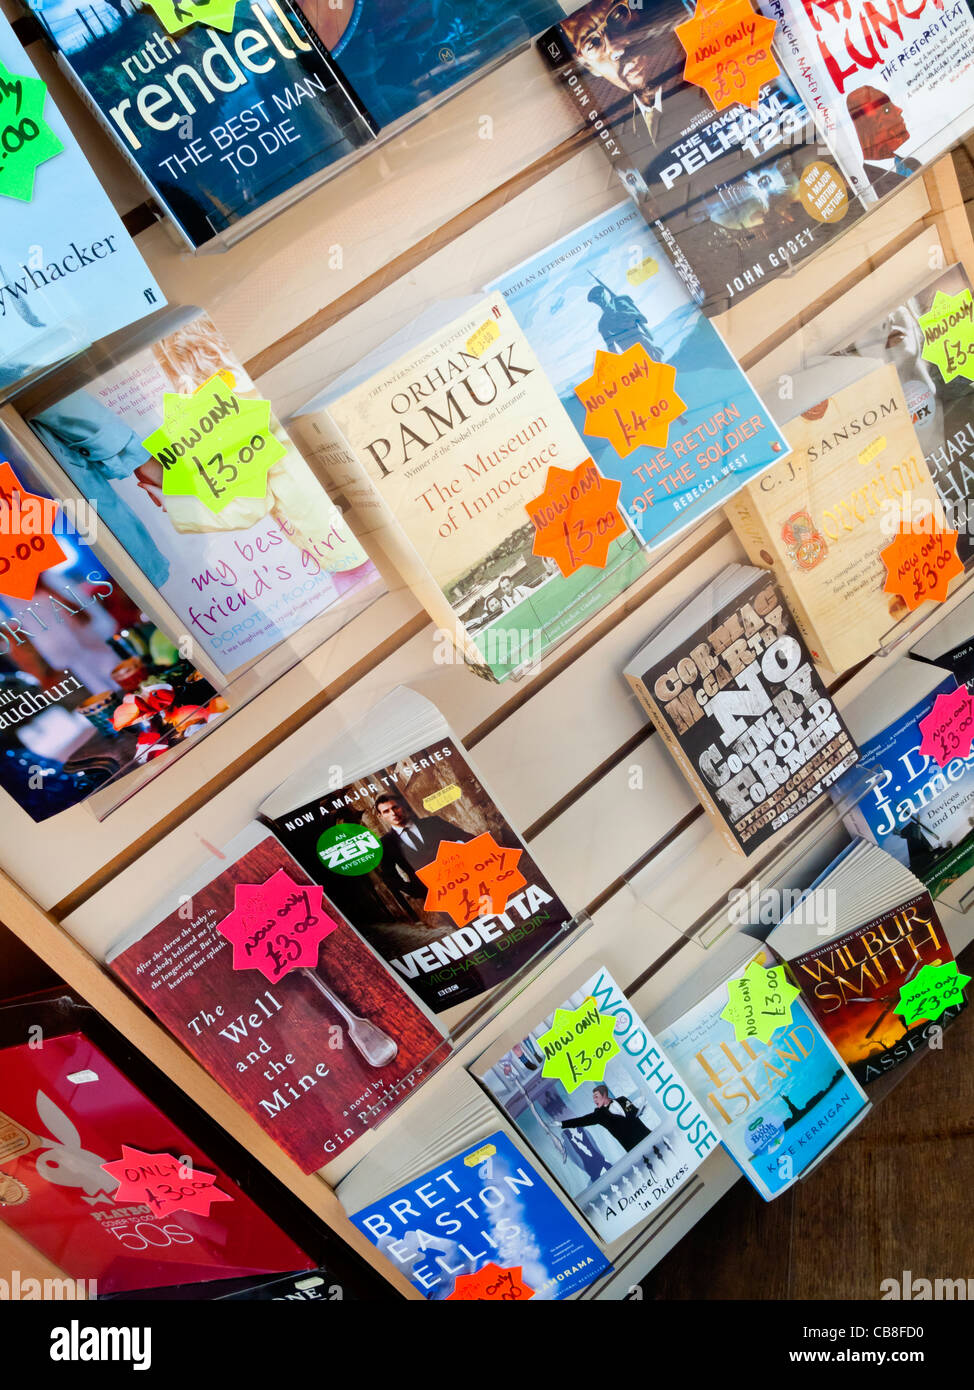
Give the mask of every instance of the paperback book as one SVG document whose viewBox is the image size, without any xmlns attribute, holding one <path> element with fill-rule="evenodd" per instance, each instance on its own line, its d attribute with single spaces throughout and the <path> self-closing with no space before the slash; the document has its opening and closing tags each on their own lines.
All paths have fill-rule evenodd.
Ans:
<svg viewBox="0 0 974 1390">
<path fill-rule="evenodd" d="M 435 707 L 423 697 L 401 686 L 380 702 L 261 804 L 261 817 L 345 917 L 412 992 L 433 1011 L 439 1014 L 496 989 L 572 928 L 572 917 L 471 765 L 461 743 Z M 499 912 L 476 891 L 468 911 L 458 918 L 441 909 L 431 883 L 417 876 L 441 856 L 441 846 L 463 846 L 484 834 L 491 838 L 484 860 L 497 853 L 509 861 L 500 871 L 516 870 L 518 885 Z"/>
<path fill-rule="evenodd" d="M 109 967 L 307 1174 L 327 1164 L 411 1094 L 450 1054 L 448 1042 L 337 912 L 315 904 L 311 880 L 267 831 L 254 824 L 123 938 L 108 957 Z M 254 967 L 235 967 L 236 949 L 218 928 L 236 909 L 240 886 L 262 887 L 281 872 L 309 926 L 325 928 L 315 966 L 302 965 L 276 978 Z M 255 950 L 266 942 L 259 909 L 250 917 L 243 919 L 255 928 L 251 941 Z M 279 957 L 293 959 L 290 948 L 275 936 Z"/>
<path fill-rule="evenodd" d="M 601 473 L 622 483 L 619 504 L 631 525 L 646 544 L 663 543 L 713 509 L 787 452 L 787 443 L 712 323 L 704 316 L 637 209 L 625 203 L 593 219 L 488 285 L 486 291 L 503 295 Z M 664 363 L 675 371 L 674 388 L 683 407 L 652 446 L 640 444 L 623 457 L 608 439 L 585 430 L 588 419 L 583 384 L 598 373 L 599 354 L 622 354 L 639 347 L 653 363 Z"/>
<path fill-rule="evenodd" d="M 678 615 L 657 631 L 625 668 L 626 678 L 728 845 L 737 852 L 748 855 L 801 814 L 858 761 L 858 751 L 811 658 L 795 620 L 771 575 L 749 566 L 732 565 L 695 596 Z"/>
<path fill-rule="evenodd" d="M 471 1069 L 604 1242 L 615 1240 L 657 1210 L 686 1182 L 721 1139 L 677 1072 L 673 1061 L 641 1023 L 637 1014 L 606 969 L 599 969 L 512 1045 L 506 1036 L 480 1057 Z M 617 1052 L 610 1055 L 601 1080 L 569 1089 L 561 1075 L 544 1075 L 551 1050 L 539 1042 L 555 1025 L 556 1010 L 577 1011 L 583 1006 L 600 1016 L 611 1015 Z"/>
</svg>

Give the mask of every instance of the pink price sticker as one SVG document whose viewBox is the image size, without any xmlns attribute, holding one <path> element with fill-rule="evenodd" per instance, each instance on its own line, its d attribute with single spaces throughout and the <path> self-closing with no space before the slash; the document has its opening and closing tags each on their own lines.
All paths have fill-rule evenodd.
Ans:
<svg viewBox="0 0 974 1390">
<path fill-rule="evenodd" d="M 210 1215 L 210 1206 L 215 1202 L 234 1201 L 233 1197 L 217 1188 L 215 1176 L 195 1168 L 190 1157 L 179 1158 L 167 1153 L 147 1153 L 123 1143 L 122 1158 L 100 1165 L 105 1172 L 118 1180 L 119 1185 L 113 1197 L 117 1204 L 135 1203 L 148 1206 L 155 1217 L 165 1216 L 176 1211 L 184 1211 L 205 1217 Z"/>
<path fill-rule="evenodd" d="M 294 969 L 316 967 L 318 960 L 320 942 L 339 925 L 322 907 L 323 888 L 309 883 L 297 883 L 284 869 L 280 869 L 263 884 L 236 884 L 234 890 L 235 910 L 217 924 L 217 929 L 233 946 L 233 965 L 234 970 L 257 969 L 272 983 L 277 983 Z"/>
<path fill-rule="evenodd" d="M 974 736 L 974 700 L 965 686 L 961 685 L 955 691 L 937 697 L 930 713 L 917 723 L 921 736 L 920 753 L 931 757 L 942 768 L 955 758 L 965 759 L 969 757 Z"/>
</svg>

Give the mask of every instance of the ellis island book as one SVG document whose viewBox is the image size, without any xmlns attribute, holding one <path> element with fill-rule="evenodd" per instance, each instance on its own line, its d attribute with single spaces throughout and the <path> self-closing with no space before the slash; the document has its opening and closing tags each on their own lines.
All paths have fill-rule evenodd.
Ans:
<svg viewBox="0 0 974 1390">
<path fill-rule="evenodd" d="M 0 245 L 0 392 L 34 372 L 73 355 L 100 338 L 124 328 L 166 304 L 163 295 L 90 168 L 75 139 L 48 92 L 43 101 L 43 117 L 60 149 L 37 166 L 32 199 L 4 195 Z M 29 83 L 41 81 L 6 18 L 0 14 L 0 62 L 11 76 Z"/>
<path fill-rule="evenodd" d="M 772 577 L 749 566 L 731 565 L 689 602 L 678 616 L 658 630 L 625 668 L 625 676 L 727 844 L 739 853 L 749 854 L 797 817 L 858 760 L 857 750 L 809 655 L 795 621 Z"/>
<path fill-rule="evenodd" d="M 259 393 L 209 316 L 193 309 L 173 319 L 163 335 L 79 386 L 62 375 L 26 397 L 21 408 L 72 486 L 97 507 L 99 517 L 187 626 L 185 631 L 227 678 L 315 621 L 319 641 L 345 622 L 358 605 L 378 590 L 377 575 L 364 551 L 278 421 L 270 414 L 270 429 L 285 454 L 269 469 L 264 497 L 238 497 L 214 512 L 198 498 L 163 492 L 165 469 L 172 460 L 152 457 L 142 443 L 162 425 L 165 394 L 189 396 L 218 372 L 239 399 L 259 399 Z"/>
<path fill-rule="evenodd" d="M 712 323 L 703 315 L 637 210 L 625 203 L 596 218 L 519 265 L 486 288 L 504 296 L 602 474 L 621 481 L 620 506 L 645 543 L 664 542 L 726 500 L 736 489 L 788 452 L 786 442 Z M 586 409 L 575 388 L 594 375 L 598 353 L 622 354 L 638 344 L 653 361 L 676 368 L 675 388 L 687 408 L 669 424 L 668 439 L 657 447 L 640 445 L 623 460 L 609 440 L 585 433 Z"/>
<path fill-rule="evenodd" d="M 583 564 L 565 578 L 555 561 L 534 554 L 535 528 L 528 506 L 544 492 L 550 468 L 570 471 L 588 462 L 593 478 L 599 472 L 509 307 L 500 296 L 471 302 L 461 316 L 402 351 L 409 332 L 396 336 L 289 419 L 294 435 L 335 496 L 348 499 L 359 534 L 383 554 L 478 673 L 498 681 L 542 657 L 551 646 L 617 596 L 645 571 L 647 560 L 635 536 L 628 531 L 610 543 L 604 569 Z M 418 322 L 429 333 L 429 315 Z"/>
<path fill-rule="evenodd" d="M 446 1156 L 413 1176 L 394 1191 L 349 1214 L 352 1221 L 430 1301 L 463 1296 L 464 1278 L 491 1266 L 490 1297 L 510 1301 L 531 1298 L 549 1301 L 562 1300 L 613 1268 L 606 1258 L 504 1131 L 495 1131 L 466 1151 Z"/>
<path fill-rule="evenodd" d="M 654 1212 L 680 1188 L 720 1140 L 673 1065 L 606 970 L 599 969 L 570 995 L 551 1000 L 551 1010 L 517 1043 L 507 1035 L 476 1060 L 472 1071 L 604 1241 L 613 1241 Z M 603 1080 L 593 1085 L 585 1082 L 570 1092 L 559 1078 L 541 1075 L 546 1057 L 537 1040 L 552 1028 L 556 1009 L 578 1010 L 583 1004 L 614 1019 L 614 1038 L 621 1051 L 607 1061 Z"/>
<path fill-rule="evenodd" d="M 808 891 L 828 894 L 835 907 L 826 940 L 821 925 L 806 920 L 800 909 L 787 914 L 767 937 L 767 944 L 786 961 L 807 1005 L 856 1080 L 866 1085 L 908 1058 L 929 1040 L 934 1024 L 942 1028 L 961 1014 L 967 1002 L 949 1006 L 936 1020 L 920 1019 L 908 1027 L 897 1011 L 901 990 L 927 965 L 946 965 L 955 958 L 925 886 L 911 871 L 871 842 L 859 840 L 842 852 Z"/>
<path fill-rule="evenodd" d="M 288 850 L 409 989 L 437 1014 L 499 987 L 572 927 L 570 914 L 470 764 L 462 744 L 432 703 L 402 686 L 391 693 L 261 804 L 261 817 Z M 466 842 L 488 832 L 502 852 L 521 851 L 515 867 L 526 882 L 509 895 L 504 911 L 476 914 L 464 925 L 426 903 L 432 892 L 416 873 L 436 860 L 441 843 Z"/>
<path fill-rule="evenodd" d="M 234 969 L 232 946 L 216 928 L 235 908 L 235 885 L 261 885 L 282 869 L 300 888 L 311 880 L 263 827 L 252 825 L 123 938 L 108 958 L 109 967 L 307 1174 L 321 1168 L 409 1095 L 449 1055 L 449 1044 L 334 909 L 322 910 L 337 924 L 321 941 L 317 966 L 294 969 L 273 985 L 258 969 Z"/>
<path fill-rule="evenodd" d="M 790 458 L 730 499 L 725 509 L 752 563 L 772 570 L 814 659 L 839 673 L 872 654 L 909 610 L 900 596 L 884 592 L 887 572 L 880 554 L 896 534 L 900 520 L 911 521 L 918 506 L 942 523 L 943 511 L 894 366 L 859 366 L 868 373 L 852 384 L 844 384 L 857 374 L 848 362 L 836 359 L 832 367 L 834 394 L 811 403 L 784 427 L 793 451 Z M 815 397 L 822 388 L 822 374 L 814 373 Z M 803 391 L 800 373 L 795 380 L 796 394 Z M 790 408 L 801 407 L 797 394 Z"/>
<path fill-rule="evenodd" d="M 196 22 L 170 35 L 149 5 L 128 7 L 97 0 L 82 12 L 64 0 L 34 0 L 32 8 L 55 45 L 62 65 L 191 247 L 200 247 L 273 202 L 373 138 L 374 128 L 300 11 L 290 0 L 239 0 L 229 34 Z"/>
<path fill-rule="evenodd" d="M 23 597 L 6 553 L 0 563 L 0 786 L 35 821 L 42 821 L 86 799 L 100 787 L 205 731 L 228 707 L 168 636 L 141 612 L 139 605 L 105 568 L 81 536 L 94 539 L 95 513 L 74 508 L 72 517 L 48 496 L 31 465 L 0 427 L 0 521 L 3 531 L 21 532 L 24 547 L 47 532 L 56 548 L 51 565 L 40 573 L 32 597 Z"/>
<path fill-rule="evenodd" d="M 674 30 L 693 15 L 694 5 L 676 0 L 647 0 L 640 6 L 593 0 L 541 36 L 537 44 L 632 196 L 636 198 L 690 291 L 707 314 L 718 313 L 823 248 L 862 214 L 834 155 L 821 139 L 801 98 L 784 73 L 762 87 L 757 110 L 736 103 L 718 112 L 703 89 L 682 79 L 687 56 Z"/>
<path fill-rule="evenodd" d="M 721 1017 L 729 998 L 727 981 L 741 976 L 754 957 L 765 967 L 775 964 L 775 954 L 744 935 L 714 949 L 715 959 L 708 963 L 708 975 L 721 962 L 725 968 L 724 980 L 700 999 L 692 999 L 693 982 L 673 995 L 650 1019 L 662 1046 L 681 1071 L 740 1169 L 766 1201 L 779 1196 L 833 1148 L 869 1109 L 866 1097 L 800 997 L 791 1002 L 791 1023 L 777 1030 L 767 1044 L 755 1038 L 738 1041 L 733 1025 Z"/>
<path fill-rule="evenodd" d="M 833 146 L 855 188 L 874 200 L 898 189 L 909 175 L 933 160 L 968 133 L 974 121 L 971 80 L 974 75 L 974 19 L 965 0 L 925 0 L 881 6 L 865 0 L 758 0 L 760 9 L 777 23 L 777 53 Z"/>
</svg>

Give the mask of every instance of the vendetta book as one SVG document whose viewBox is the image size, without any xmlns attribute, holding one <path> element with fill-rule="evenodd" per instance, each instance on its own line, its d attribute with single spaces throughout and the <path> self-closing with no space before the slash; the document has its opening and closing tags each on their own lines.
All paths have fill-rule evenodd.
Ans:
<svg viewBox="0 0 974 1390">
<path fill-rule="evenodd" d="M 784 73 L 761 87 L 757 109 L 734 103 L 718 112 L 704 89 L 682 79 L 687 55 L 674 30 L 695 11 L 691 0 L 649 0 L 639 7 L 609 0 L 592 0 L 541 36 L 537 46 L 596 137 L 628 191 L 636 198 L 690 291 L 708 315 L 721 312 L 785 271 L 800 265 L 853 223 L 862 211 L 835 156 L 820 137 L 802 99 Z"/>
<path fill-rule="evenodd" d="M 488 1268 L 483 1297 L 500 1301 L 563 1300 L 612 1268 L 608 1260 L 505 1133 L 497 1130 L 469 1149 L 444 1160 L 369 1206 L 350 1213 L 350 1219 L 428 1300 L 463 1299 L 468 1277 Z"/>
<path fill-rule="evenodd" d="M 111 969 L 307 1174 L 325 1165 L 410 1094 L 450 1053 L 444 1038 L 334 909 L 320 909 L 308 899 L 308 917 L 334 924 L 321 941 L 316 965 L 297 968 L 273 983 L 257 969 L 234 969 L 231 944 L 217 926 L 235 911 L 235 886 L 264 884 L 282 870 L 300 894 L 312 881 L 268 832 L 254 824 L 166 903 L 129 933 L 108 959 Z"/>
</svg>

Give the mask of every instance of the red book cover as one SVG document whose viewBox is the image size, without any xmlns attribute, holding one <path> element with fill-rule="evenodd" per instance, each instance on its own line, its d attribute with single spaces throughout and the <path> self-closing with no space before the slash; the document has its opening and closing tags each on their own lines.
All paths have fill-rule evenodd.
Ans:
<svg viewBox="0 0 974 1390">
<path fill-rule="evenodd" d="M 324 1166 L 410 1094 L 449 1054 L 449 1043 L 350 927 L 329 905 L 326 912 L 338 924 L 321 940 L 316 968 L 296 968 L 272 985 L 257 969 L 234 969 L 232 946 L 216 928 L 235 909 L 235 885 L 263 884 L 282 868 L 297 885 L 312 885 L 306 873 L 270 834 L 255 826 L 237 841 L 251 840 L 239 858 L 228 855 L 225 869 L 204 882 L 185 885 L 175 908 L 110 961 L 110 967 L 307 1174 Z"/>
<path fill-rule="evenodd" d="M 26 1044 L 0 1050 L 0 1217 L 74 1280 L 95 1281 L 100 1294 L 311 1268 L 313 1261 L 260 1208 L 80 1031 L 43 1039 L 43 1047 Z M 218 1188 L 234 1200 L 214 1202 L 208 1216 L 180 1210 L 157 1216 L 150 1205 L 115 1200 L 118 1181 L 100 1167 L 122 1157 L 122 1144 L 153 1154 L 166 1153 L 216 1177 Z"/>
</svg>

